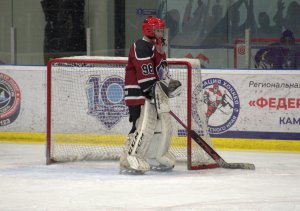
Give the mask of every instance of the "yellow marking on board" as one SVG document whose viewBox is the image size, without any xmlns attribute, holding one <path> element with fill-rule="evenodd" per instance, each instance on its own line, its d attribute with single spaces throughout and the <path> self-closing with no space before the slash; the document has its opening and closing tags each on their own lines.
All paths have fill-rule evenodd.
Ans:
<svg viewBox="0 0 300 211">
<path fill-rule="evenodd" d="M 223 150 L 244 150 L 263 151 L 284 152 L 300 152 L 300 140 L 281 140 L 259 139 L 248 139 L 228 138 L 214 138 L 213 141 L 215 148 Z"/>
<path fill-rule="evenodd" d="M 63 134 L 53 134 L 51 139 L 54 139 L 57 144 L 70 144 L 87 145 L 110 146 L 123 146 L 125 141 L 126 137 L 125 135 L 119 135 L 107 134 L 103 135 L 95 134 Z M 33 133 L 11 132 L 0 132 L 0 142 L 20 143 L 37 144 L 46 144 L 46 134 L 42 133 Z M 172 146 L 180 148 L 186 147 L 186 137 L 172 137 Z"/>
<path fill-rule="evenodd" d="M 228 138 L 212 138 L 212 141 L 215 148 L 221 150 L 244 150 L 263 151 L 286 152 L 300 152 L 300 140 L 279 140 L 257 139 L 250 139 Z M 58 144 L 70 144 L 91 145 L 112 146 L 110 145 L 119 146 L 123 146 L 126 136 L 124 135 L 119 135 L 107 134 L 103 135 L 95 134 L 56 134 L 51 137 L 54 138 Z M 46 144 L 46 133 L 13 132 L 0 132 L 0 143 L 12 143 L 35 144 Z M 172 146 L 179 148 L 186 148 L 186 137 L 172 137 Z"/>
</svg>

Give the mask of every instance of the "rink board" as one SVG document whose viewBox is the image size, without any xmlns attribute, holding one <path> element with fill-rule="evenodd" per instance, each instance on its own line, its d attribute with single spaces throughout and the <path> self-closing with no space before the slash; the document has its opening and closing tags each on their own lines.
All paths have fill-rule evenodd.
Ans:
<svg viewBox="0 0 300 211">
<path fill-rule="evenodd" d="M 289 151 L 300 152 L 299 142 L 300 138 L 299 128 L 300 124 L 299 107 L 300 85 L 298 81 L 300 71 L 280 71 L 246 70 L 242 69 L 238 70 L 225 70 L 207 69 L 202 71 L 203 75 L 203 85 L 205 90 L 211 88 L 215 82 L 218 84 L 222 94 L 226 93 L 227 97 L 227 102 L 231 104 L 232 108 L 228 106 L 217 110 L 209 119 L 210 133 L 216 148 L 222 149 L 284 151 Z M 15 119 L 8 125 L 4 120 L 3 110 L 0 109 L 0 142 L 45 143 L 46 117 L 46 86 L 45 75 L 46 67 L 42 66 L 0 66 L 1 74 L 8 76 L 11 80 L 2 77 L 2 85 L 5 79 L 7 83 L 11 83 L 13 88 L 17 84 L 20 94 L 20 110 Z M 118 142 L 123 143 L 124 137 L 120 137 Z M 32 80 L 35 83 L 27 83 Z M 127 122 L 126 117 L 123 122 Z"/>
<path fill-rule="evenodd" d="M 282 140 L 251 139 L 225 138 L 212 138 L 213 144 L 216 149 L 225 150 L 242 150 L 265 151 L 292 152 L 300 152 L 300 140 L 288 140 L 290 141 Z M 46 134 L 42 133 L 35 133 L 13 132 L 0 132 L 0 142 L 7 143 L 17 143 L 46 144 L 45 140 Z M 80 138 L 80 134 L 76 134 L 76 138 L 75 138 L 73 143 L 80 144 L 92 144 L 102 146 L 111 144 L 109 140 L 115 140 L 114 144 L 118 146 L 123 146 L 125 138 L 125 136 L 111 136 L 113 137 L 107 136 L 91 135 L 91 139 L 83 141 Z M 174 137 L 172 140 L 172 146 L 176 148 L 181 148 L 185 147 L 186 139 L 183 137 Z M 64 143 L 63 141 L 60 143 Z"/>
</svg>

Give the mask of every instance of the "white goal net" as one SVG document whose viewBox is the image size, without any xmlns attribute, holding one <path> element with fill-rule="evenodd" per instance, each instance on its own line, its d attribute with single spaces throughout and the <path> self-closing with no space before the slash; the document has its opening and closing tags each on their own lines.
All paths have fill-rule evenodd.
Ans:
<svg viewBox="0 0 300 211">
<path fill-rule="evenodd" d="M 124 105 L 124 87 L 125 67 L 127 63 L 127 57 L 73 57 L 54 59 L 49 61 L 47 69 L 47 165 L 56 162 L 62 162 L 84 160 L 104 160 L 119 159 L 120 153 L 124 145 L 125 139 L 131 127 L 131 123 L 129 123 L 128 108 Z M 205 112 L 206 106 L 203 100 L 200 61 L 195 59 L 168 59 L 169 67 L 172 77 L 182 82 L 183 87 L 183 91 L 181 95 L 171 99 L 171 109 L 189 128 L 195 130 L 206 142 L 211 143 L 208 131 Z M 196 143 L 192 141 L 183 127 L 173 119 L 173 132 L 171 149 L 178 161 L 186 161 L 189 169 L 193 169 L 214 168 L 218 166 Z"/>
</svg>

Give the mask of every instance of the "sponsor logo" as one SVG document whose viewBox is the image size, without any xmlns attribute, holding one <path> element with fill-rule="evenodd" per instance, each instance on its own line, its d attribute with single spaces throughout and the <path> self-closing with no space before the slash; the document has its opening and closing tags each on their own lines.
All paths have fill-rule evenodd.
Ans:
<svg viewBox="0 0 300 211">
<path fill-rule="evenodd" d="M 10 124 L 15 121 L 18 116 L 20 111 L 21 93 L 19 88 L 17 84 L 12 78 L 5 74 L 1 73 L 0 74 L 0 126 L 5 126 Z"/>
<path fill-rule="evenodd" d="M 127 106 L 125 106 L 124 97 L 124 81 L 121 77 L 117 76 L 111 76 L 102 80 L 100 76 L 92 76 L 88 79 L 87 84 L 89 85 L 86 90 L 88 101 L 88 114 L 93 116 L 97 118 L 107 129 L 113 128 L 123 117 L 128 116 L 129 112 Z"/>
<path fill-rule="evenodd" d="M 192 99 L 193 104 L 192 105 L 192 116 L 197 125 L 201 128 L 203 128 L 204 121 L 207 121 L 208 125 L 208 130 L 210 134 L 219 134 L 225 132 L 233 126 L 237 119 L 240 111 L 240 102 L 238 94 L 232 85 L 228 81 L 218 78 L 211 78 L 204 81 L 203 80 L 203 84 L 198 84 L 193 92 Z M 204 97 L 201 100 L 200 95 L 202 92 Z M 203 92 L 202 91 L 203 86 Z"/>
</svg>

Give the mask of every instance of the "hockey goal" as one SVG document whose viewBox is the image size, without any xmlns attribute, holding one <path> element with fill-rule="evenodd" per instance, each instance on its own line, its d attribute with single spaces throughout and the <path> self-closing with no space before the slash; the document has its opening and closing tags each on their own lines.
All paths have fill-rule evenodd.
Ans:
<svg viewBox="0 0 300 211">
<path fill-rule="evenodd" d="M 107 160 L 118 159 L 122 150 L 126 136 L 131 128 L 131 124 L 128 120 L 128 108 L 125 106 L 123 96 L 125 69 L 127 62 L 127 57 L 87 57 L 82 56 L 76 57 L 61 58 L 50 60 L 47 66 L 47 147 L 46 153 L 47 163 L 87 160 Z M 193 59 L 168 59 L 169 68 L 173 78 L 181 81 L 184 87 L 182 94 L 178 97 L 171 99 L 171 108 L 173 112 L 177 114 L 179 118 L 187 124 L 188 128 L 192 129 L 198 132 L 207 143 L 211 143 L 206 122 L 205 109 L 205 105 L 202 96 L 202 85 L 200 64 L 199 60 Z M 219 167 L 214 160 L 209 157 L 197 144 L 193 142 L 183 127 L 173 119 L 173 132 L 171 149 L 178 161 L 186 161 L 188 169 L 193 169 L 214 168 Z"/>
</svg>

